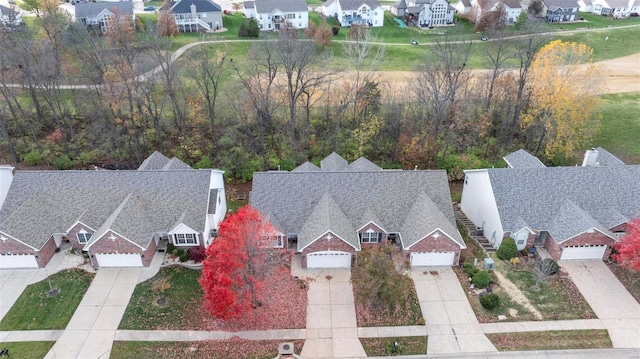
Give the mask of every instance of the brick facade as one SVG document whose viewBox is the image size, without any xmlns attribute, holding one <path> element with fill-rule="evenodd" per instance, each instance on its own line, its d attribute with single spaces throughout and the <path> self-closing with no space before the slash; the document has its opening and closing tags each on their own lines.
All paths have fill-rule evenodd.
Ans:
<svg viewBox="0 0 640 359">
<path fill-rule="evenodd" d="M 619 232 L 626 232 L 627 226 L 627 222 L 620 224 L 611 228 L 610 227 L 610 231 L 614 233 Z"/>
<path fill-rule="evenodd" d="M 356 254 L 356 250 L 350 245 L 345 242 L 335 235 L 331 234 L 331 239 L 329 240 L 326 235 L 318 239 L 302 251 L 302 268 L 307 268 L 307 259 L 306 255 L 309 253 L 321 251 L 340 251 L 352 253 L 354 259 Z"/>
<path fill-rule="evenodd" d="M 382 233 L 382 235 L 379 243 L 386 244 L 387 240 L 387 233 L 380 227 L 370 222 L 359 230 L 358 231 L 358 237 L 361 233 L 365 233 L 369 231 L 372 231 L 376 233 Z M 361 245 L 366 246 L 376 245 L 376 243 L 362 243 L 361 241 Z"/>
<path fill-rule="evenodd" d="M 567 241 L 558 244 L 553 238 L 551 234 L 547 237 L 545 244 L 545 248 L 555 260 L 559 260 L 561 257 L 563 247 L 570 246 L 597 245 L 608 245 L 603 256 L 603 259 L 608 259 L 611 253 L 612 247 L 611 247 L 615 242 L 612 238 L 597 231 L 592 232 L 594 233 L 583 233 Z"/>
<path fill-rule="evenodd" d="M 457 265 L 459 263 L 460 251 L 460 245 L 456 242 L 445 235 L 441 231 L 437 231 L 424 238 L 412 246 L 407 250 L 403 249 L 402 251 L 404 259 L 410 262 L 410 253 L 415 252 L 447 252 L 451 251 L 455 252 L 455 256 L 453 265 Z M 439 234 L 438 238 L 434 238 L 435 233 Z"/>
<path fill-rule="evenodd" d="M 151 243 L 148 248 L 144 250 L 127 240 L 111 231 L 107 231 L 104 235 L 95 242 L 89 249 L 89 253 L 91 264 L 95 267 L 99 266 L 95 257 L 95 253 L 138 253 L 144 256 L 142 258 L 143 265 L 148 266 L 150 263 L 155 251 L 155 241 L 150 240 Z M 112 235 L 115 239 L 111 239 Z"/>
<path fill-rule="evenodd" d="M 40 268 L 44 268 L 51 259 L 55 253 L 56 247 L 53 237 L 50 238 L 40 250 L 35 250 L 24 244 L 11 238 L 6 237 L 6 240 L 0 242 L 0 253 L 7 254 L 30 254 L 36 256 L 36 260 Z"/>
<path fill-rule="evenodd" d="M 94 230 L 87 226 L 81 223 L 78 223 L 72 227 L 67 234 L 66 237 L 72 248 L 78 251 L 84 250 L 86 243 L 79 243 L 78 240 L 77 234 L 82 230 L 92 234 Z"/>
</svg>

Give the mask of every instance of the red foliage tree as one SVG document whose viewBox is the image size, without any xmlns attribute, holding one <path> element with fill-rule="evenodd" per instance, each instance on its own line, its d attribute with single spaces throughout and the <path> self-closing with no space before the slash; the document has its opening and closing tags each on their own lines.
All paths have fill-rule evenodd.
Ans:
<svg viewBox="0 0 640 359">
<path fill-rule="evenodd" d="M 226 320 L 238 317 L 251 311 L 261 305 L 262 296 L 262 284 L 264 276 L 268 271 L 268 266 L 272 264 L 267 260 L 269 251 L 272 247 L 269 238 L 275 235 L 275 231 L 259 211 L 249 206 L 244 206 L 235 213 L 227 217 L 220 225 L 218 229 L 219 235 L 206 250 L 206 258 L 203 262 L 202 276 L 199 281 L 205 293 L 204 305 L 206 310 L 217 318 Z"/>
<path fill-rule="evenodd" d="M 614 246 L 618 253 L 612 256 L 617 262 L 626 267 L 636 271 L 640 271 L 640 216 L 627 224 L 627 234 L 623 237 L 621 241 Z"/>
</svg>

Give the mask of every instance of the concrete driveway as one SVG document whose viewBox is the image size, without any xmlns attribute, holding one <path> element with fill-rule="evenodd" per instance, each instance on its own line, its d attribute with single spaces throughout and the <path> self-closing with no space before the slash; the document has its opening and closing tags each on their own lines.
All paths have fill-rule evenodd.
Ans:
<svg viewBox="0 0 640 359">
<path fill-rule="evenodd" d="M 608 331 L 614 348 L 640 348 L 640 304 L 636 301 L 608 268 L 602 260 L 585 260 L 583 261 L 561 261 L 560 265 L 569 275 L 598 317 L 604 324 Z"/>
<path fill-rule="evenodd" d="M 449 267 L 416 268 L 412 269 L 410 274 L 414 281 L 421 308 L 426 324 L 429 338 L 428 355 L 435 355 L 457 353 L 498 352 L 495 347 L 484 334 L 479 323 L 453 270 Z"/>
<path fill-rule="evenodd" d="M 350 280 L 351 270 L 347 269 L 327 269 L 302 271 L 309 280 L 306 333 L 306 339 L 300 356 L 308 359 L 317 358 L 342 358 L 367 357 L 358 338 L 358 334 L 353 292 Z"/>
</svg>

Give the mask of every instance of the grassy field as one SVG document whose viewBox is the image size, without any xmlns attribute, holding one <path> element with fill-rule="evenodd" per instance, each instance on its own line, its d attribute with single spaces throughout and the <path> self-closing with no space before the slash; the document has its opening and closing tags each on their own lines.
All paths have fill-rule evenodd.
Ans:
<svg viewBox="0 0 640 359">
<path fill-rule="evenodd" d="M 576 330 L 572 331 L 553 331 L 537 332 L 487 334 L 488 338 L 496 347 L 500 351 L 520 351 L 543 350 L 593 349 L 608 348 L 612 348 L 612 343 L 606 330 Z"/>
<path fill-rule="evenodd" d="M 0 348 L 4 349 L 5 348 L 9 350 L 9 354 L 8 358 L 33 359 L 40 359 L 44 358 L 55 342 L 44 341 L 40 342 L 2 342 Z"/>
<path fill-rule="evenodd" d="M 110 359 L 136 359 L 143 358 L 166 359 L 244 359 L 248 358 L 255 359 L 270 359 L 276 357 L 278 352 L 278 346 L 283 340 L 263 340 L 259 341 L 243 340 L 235 337 L 229 340 L 177 342 L 150 342 L 118 341 L 114 342 L 110 355 Z M 289 340 L 285 342 L 293 342 L 295 352 L 299 354 L 304 342 L 300 340 Z"/>
<path fill-rule="evenodd" d="M 360 338 L 360 341 L 368 357 L 375 356 L 385 356 L 397 354 L 398 355 L 424 355 L 427 353 L 428 337 L 397 337 L 395 338 Z M 394 353 L 391 349 L 392 342 L 397 342 L 399 350 Z"/>
<path fill-rule="evenodd" d="M 624 161 L 631 163 L 635 163 L 640 162 L 640 141 L 638 141 L 640 134 L 640 117 L 637 116 L 640 111 L 640 92 L 635 93 L 613 94 L 603 96 L 599 109 L 603 117 L 601 131 L 597 138 L 593 141 L 590 147 L 595 147 L 600 146 L 616 154 Z"/>
<path fill-rule="evenodd" d="M 49 282 L 45 280 L 29 285 L 24 291 L 0 323 L 0 330 L 31 330 L 64 329 L 68 323 L 95 275 L 79 269 L 72 269 L 59 272 L 49 277 L 52 286 L 60 291 L 56 297 L 48 298 L 45 294 L 49 289 Z"/>
</svg>

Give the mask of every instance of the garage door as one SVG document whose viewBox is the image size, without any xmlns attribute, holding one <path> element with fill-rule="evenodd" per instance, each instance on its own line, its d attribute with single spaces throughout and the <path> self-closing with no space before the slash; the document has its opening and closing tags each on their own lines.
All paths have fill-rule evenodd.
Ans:
<svg viewBox="0 0 640 359">
<path fill-rule="evenodd" d="M 562 254 L 560 259 L 563 260 L 595 259 L 602 259 L 607 247 L 606 245 L 594 245 L 590 246 L 568 246 L 563 249 Z"/>
<path fill-rule="evenodd" d="M 2 254 L 4 255 L 0 255 L 0 269 L 19 268 L 39 268 L 35 255 L 26 255 L 28 254 L 21 255 L 17 254 L 9 255 Z"/>
<path fill-rule="evenodd" d="M 325 251 L 321 252 L 315 252 L 307 254 L 307 268 L 347 268 L 351 267 L 351 253 L 339 251 Z"/>
<path fill-rule="evenodd" d="M 99 267 L 141 267 L 143 266 L 140 254 L 96 254 L 96 259 Z"/>
<path fill-rule="evenodd" d="M 453 265 L 454 260 L 455 256 L 455 252 L 416 252 L 411 254 L 411 266 L 449 266 Z"/>
</svg>

